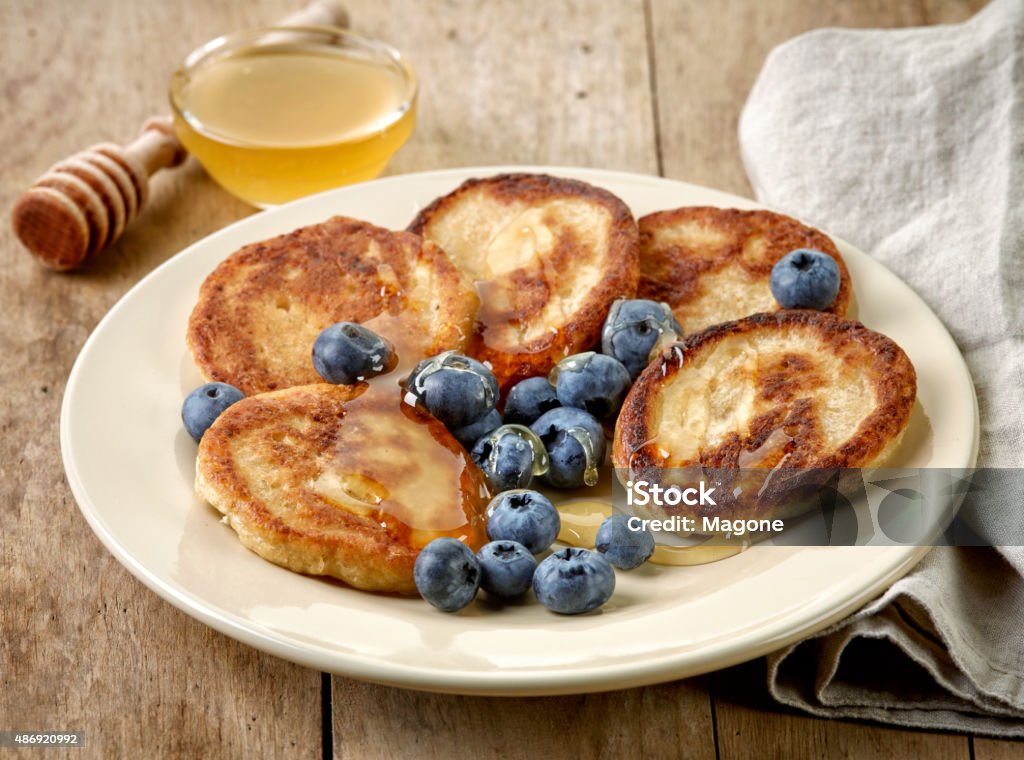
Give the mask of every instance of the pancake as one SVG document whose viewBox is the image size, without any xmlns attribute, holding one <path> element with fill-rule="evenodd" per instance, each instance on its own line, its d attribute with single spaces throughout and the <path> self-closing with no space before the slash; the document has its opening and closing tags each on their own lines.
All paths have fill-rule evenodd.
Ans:
<svg viewBox="0 0 1024 760">
<path fill-rule="evenodd" d="M 476 330 L 468 350 L 470 355 L 491 365 L 503 391 L 523 378 L 546 374 L 564 356 L 591 349 L 599 341 L 602 324 L 614 298 L 634 295 L 638 273 L 637 227 L 629 209 L 613 194 L 580 181 L 530 174 L 511 174 L 467 181 L 450 194 L 437 199 L 419 213 L 408 229 L 439 245 L 476 286 L 481 301 Z"/>
<path fill-rule="evenodd" d="M 334 577 L 358 589 L 406 594 L 416 594 L 412 568 L 420 549 L 433 538 L 450 535 L 476 550 L 487 541 L 485 509 L 489 498 L 484 476 L 463 448 L 441 424 L 425 413 L 401 403 L 398 382 L 381 385 L 375 383 L 370 391 L 365 383 L 348 387 L 316 383 L 249 397 L 229 407 L 203 436 L 198 450 L 196 493 L 222 513 L 242 544 L 263 558 L 295 572 Z"/>
<path fill-rule="evenodd" d="M 787 216 L 766 211 L 748 211 L 707 207 L 685 207 L 651 214 L 640 219 L 640 276 L 637 297 L 668 303 L 687 335 L 712 325 L 758 313 L 771 312 L 780 309 L 770 291 L 769 280 L 772 268 L 776 262 L 794 249 L 807 248 L 821 251 L 835 259 L 840 271 L 840 290 L 828 312 L 844 317 L 849 307 L 852 291 L 849 273 L 839 251 L 828 236 Z"/>
<path fill-rule="evenodd" d="M 406 232 L 392 232 L 358 220 L 338 217 L 245 247 L 225 259 L 205 280 L 189 321 L 187 341 L 204 378 L 234 384 L 248 395 L 292 386 L 320 382 L 310 356 L 317 334 L 338 321 L 362 322 L 395 344 L 404 363 L 451 349 L 462 349 L 471 332 L 477 303 L 473 288 L 438 247 Z"/>
<path fill-rule="evenodd" d="M 908 424 L 916 396 L 916 373 L 905 353 L 894 341 L 857 323 L 816 311 L 794 310 L 755 315 L 709 328 L 663 351 L 639 377 L 626 398 L 615 429 L 612 459 L 620 477 L 660 484 L 672 468 L 720 472 L 735 468 L 797 471 L 876 467 L 884 463 L 897 447 Z M 731 504 L 736 510 L 757 510 L 776 505 L 751 503 L 744 498 Z M 701 507 L 686 507 L 683 514 L 702 515 Z M 714 514 L 730 516 L 720 504 Z M 762 517 L 748 512 L 741 516 Z"/>
</svg>

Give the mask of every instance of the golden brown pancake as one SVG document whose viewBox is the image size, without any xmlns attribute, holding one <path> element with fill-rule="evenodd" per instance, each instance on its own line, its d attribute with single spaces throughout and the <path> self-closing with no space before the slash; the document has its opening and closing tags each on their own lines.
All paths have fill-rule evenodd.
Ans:
<svg viewBox="0 0 1024 760">
<path fill-rule="evenodd" d="M 757 313 L 776 311 L 780 308 L 770 291 L 769 279 L 774 263 L 797 248 L 810 248 L 826 253 L 836 260 L 840 273 L 840 290 L 828 311 L 844 317 L 851 301 L 851 282 L 845 263 L 835 245 L 828 236 L 787 216 L 766 211 L 748 211 L 707 207 L 685 207 L 651 214 L 640 219 L 640 277 L 637 296 L 669 304 L 687 335 L 713 325 Z"/>
<path fill-rule="evenodd" d="M 477 328 L 469 349 L 470 355 L 491 364 L 503 391 L 522 378 L 545 374 L 563 357 L 589 349 L 597 343 L 608 308 L 615 298 L 634 295 L 638 273 L 637 228 L 630 210 L 613 194 L 583 182 L 544 175 L 514 174 L 471 180 L 425 207 L 408 229 L 438 244 L 477 287 L 480 298 Z"/>
<path fill-rule="evenodd" d="M 471 332 L 477 301 L 472 287 L 437 246 L 407 232 L 392 232 L 358 220 L 338 217 L 245 247 L 228 257 L 205 280 L 190 319 L 187 340 L 204 378 L 233 384 L 248 395 L 291 386 L 320 382 L 311 360 L 312 345 L 321 330 L 338 321 L 362 322 L 395 344 L 403 361 L 432 355 L 446 349 L 461 349 Z"/>
<path fill-rule="evenodd" d="M 324 384 L 301 386 L 249 397 L 229 407 L 203 436 L 198 450 L 196 493 L 222 513 L 243 544 L 263 558 L 296 572 L 334 577 L 363 590 L 414 594 L 413 566 L 420 549 L 433 538 L 450 535 L 477 550 L 487 540 L 485 530 L 488 493 L 483 474 L 444 426 L 422 411 L 400 403 L 400 388 L 380 377 L 368 391 L 366 384 L 343 386 Z"/>
<path fill-rule="evenodd" d="M 666 469 L 776 468 L 790 470 L 875 467 L 881 465 L 896 448 L 908 424 L 916 395 L 916 372 L 902 349 L 894 341 L 855 322 L 817 311 L 792 310 L 757 315 L 717 325 L 666 349 L 639 377 L 626 398 L 616 426 L 612 458 L 622 477 L 660 483 Z M 701 514 L 700 507 L 692 507 L 690 514 Z"/>
</svg>

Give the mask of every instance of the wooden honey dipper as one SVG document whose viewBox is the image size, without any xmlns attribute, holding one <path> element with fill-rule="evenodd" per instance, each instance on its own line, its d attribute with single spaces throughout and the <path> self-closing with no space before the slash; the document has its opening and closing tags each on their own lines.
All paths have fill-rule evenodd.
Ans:
<svg viewBox="0 0 1024 760">
<path fill-rule="evenodd" d="M 188 153 L 174 134 L 172 118 L 162 116 L 149 119 L 133 142 L 125 146 L 108 143 L 97 144 L 55 164 L 18 198 L 12 213 L 12 226 L 20 242 L 44 264 L 54 269 L 65 270 L 80 266 L 115 241 L 146 204 L 150 177 L 161 169 L 181 165 Z M 278 26 L 322 25 L 348 27 L 348 12 L 330 0 L 314 0 L 308 6 L 278 22 Z"/>
</svg>

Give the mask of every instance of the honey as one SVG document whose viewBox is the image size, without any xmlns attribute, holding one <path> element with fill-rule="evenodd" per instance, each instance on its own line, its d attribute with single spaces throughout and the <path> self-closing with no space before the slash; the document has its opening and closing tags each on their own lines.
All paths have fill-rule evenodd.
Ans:
<svg viewBox="0 0 1024 760">
<path fill-rule="evenodd" d="M 394 369 L 365 381 L 366 391 L 346 404 L 346 412 L 331 451 L 327 452 L 319 475 L 311 484 L 311 488 L 338 508 L 374 520 L 394 540 L 417 550 L 438 537 L 452 537 L 477 550 L 487 541 L 485 509 L 491 497 L 484 478 L 465 451 L 443 434 L 441 440 L 436 433 L 440 425 L 424 411 L 404 402 L 401 382 L 413 370 L 422 351 L 422 336 L 401 329 L 399 322 L 402 307 L 396 305 L 405 297 L 397 284 L 391 294 L 396 311 L 386 309 L 363 324 L 387 338 L 395 348 Z"/>
<path fill-rule="evenodd" d="M 337 508 L 374 521 L 394 540 L 412 548 L 420 549 L 436 537 L 453 537 L 477 550 L 486 540 L 484 510 L 490 496 L 483 480 L 465 452 L 442 442 L 435 434 L 436 423 L 424 413 L 401 403 L 401 390 L 395 377 L 386 375 L 371 380 L 365 393 L 346 404 L 345 416 L 339 422 L 338 434 L 310 488 Z"/>
<path fill-rule="evenodd" d="M 327 27 L 304 27 L 291 30 L 253 30 L 217 40 L 193 53 L 172 80 L 171 97 L 178 138 L 220 185 L 240 198 L 261 207 L 279 204 L 304 195 L 379 176 L 392 156 L 412 134 L 416 117 L 416 83 L 413 73 L 397 53 L 387 46 Z"/>
</svg>

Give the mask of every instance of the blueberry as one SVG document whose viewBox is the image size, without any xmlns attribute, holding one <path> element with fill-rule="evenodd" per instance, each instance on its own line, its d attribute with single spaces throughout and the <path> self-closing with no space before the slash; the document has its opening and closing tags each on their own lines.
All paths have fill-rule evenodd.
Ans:
<svg viewBox="0 0 1024 760">
<path fill-rule="evenodd" d="M 597 483 L 599 466 L 604 461 L 605 447 L 604 432 L 600 422 L 587 412 L 571 407 L 560 407 L 546 413 L 535 421 L 531 428 L 540 438 L 548 452 L 549 468 L 543 479 L 552 486 L 559 488 L 574 488 L 585 484 L 591 486 Z"/>
<path fill-rule="evenodd" d="M 598 608 L 610 598 L 615 589 L 615 574 L 610 563 L 599 553 L 584 549 L 568 547 L 555 552 L 541 562 L 534 573 L 533 586 L 535 595 L 544 606 L 555 612 L 563 614 L 579 614 Z"/>
<path fill-rule="evenodd" d="M 827 309 L 834 301 L 840 288 L 840 274 L 838 266 L 834 259 L 827 254 L 813 249 L 796 249 L 780 259 L 773 267 L 770 277 L 770 289 L 776 301 L 785 309 Z"/>
<path fill-rule="evenodd" d="M 457 430 L 478 421 L 496 406 L 498 395 L 498 384 L 492 372 L 480 362 L 454 352 L 446 352 L 418 363 L 406 382 L 407 402 L 412 403 L 419 400 L 427 410 L 450 430 Z"/>
<path fill-rule="evenodd" d="M 244 398 L 244 394 L 237 387 L 221 382 L 211 382 L 194 389 L 183 402 L 181 413 L 184 426 L 193 439 L 198 443 L 206 431 L 225 409 Z"/>
<path fill-rule="evenodd" d="M 621 361 L 628 371 L 634 381 L 648 364 L 651 354 L 664 336 L 682 337 L 682 329 L 668 305 L 644 299 L 619 299 L 613 303 L 603 327 L 601 347 L 603 353 Z"/>
<path fill-rule="evenodd" d="M 414 564 L 414 581 L 421 596 L 433 606 L 445 612 L 452 612 L 463 608 L 473 600 L 480 586 L 481 570 L 477 558 L 469 547 L 453 538 L 445 537 L 433 540 L 422 549 Z"/>
<path fill-rule="evenodd" d="M 475 422 L 464 427 L 451 431 L 454 437 L 467 449 L 472 449 L 476 442 L 502 425 L 502 416 L 496 409 L 492 409 Z"/>
<path fill-rule="evenodd" d="M 645 528 L 634 530 L 629 527 L 630 516 L 622 514 L 616 514 L 605 519 L 599 528 L 596 540 L 596 549 L 605 556 L 611 564 L 620 569 L 629 570 L 638 567 L 648 560 L 654 551 L 655 543 L 653 534 Z"/>
<path fill-rule="evenodd" d="M 546 473 L 548 466 L 548 458 L 543 443 L 530 429 L 519 425 L 502 425 L 477 441 L 470 454 L 484 473 L 495 492 L 526 488 L 531 484 L 534 476 Z"/>
<path fill-rule="evenodd" d="M 534 554 L 540 553 L 550 547 L 557 537 L 561 526 L 559 514 L 549 499 L 536 491 L 522 489 L 503 492 L 493 499 L 487 510 L 489 517 L 487 527 L 488 536 L 493 541 L 515 541 L 525 546 L 528 551 Z"/>
<path fill-rule="evenodd" d="M 532 554 L 520 543 L 513 541 L 494 541 L 487 544 L 476 554 L 481 570 L 481 587 L 491 596 L 508 599 L 520 596 L 530 588 L 537 563 Z"/>
<path fill-rule="evenodd" d="M 552 371 L 551 379 L 555 386 L 557 397 L 562 406 L 581 408 L 600 419 L 617 415 L 631 383 L 630 373 L 620 361 L 609 355 L 588 352 L 568 357 L 560 362 Z"/>
<path fill-rule="evenodd" d="M 352 384 L 391 370 L 394 362 L 394 352 L 390 343 L 362 325 L 348 322 L 339 322 L 324 329 L 317 337 L 313 345 L 312 358 L 315 370 L 327 382 L 337 384 Z"/>
<path fill-rule="evenodd" d="M 530 424 L 544 413 L 561 405 L 550 382 L 545 377 L 533 377 L 519 382 L 509 390 L 505 404 L 504 413 L 507 422 L 526 425 Z"/>
</svg>

